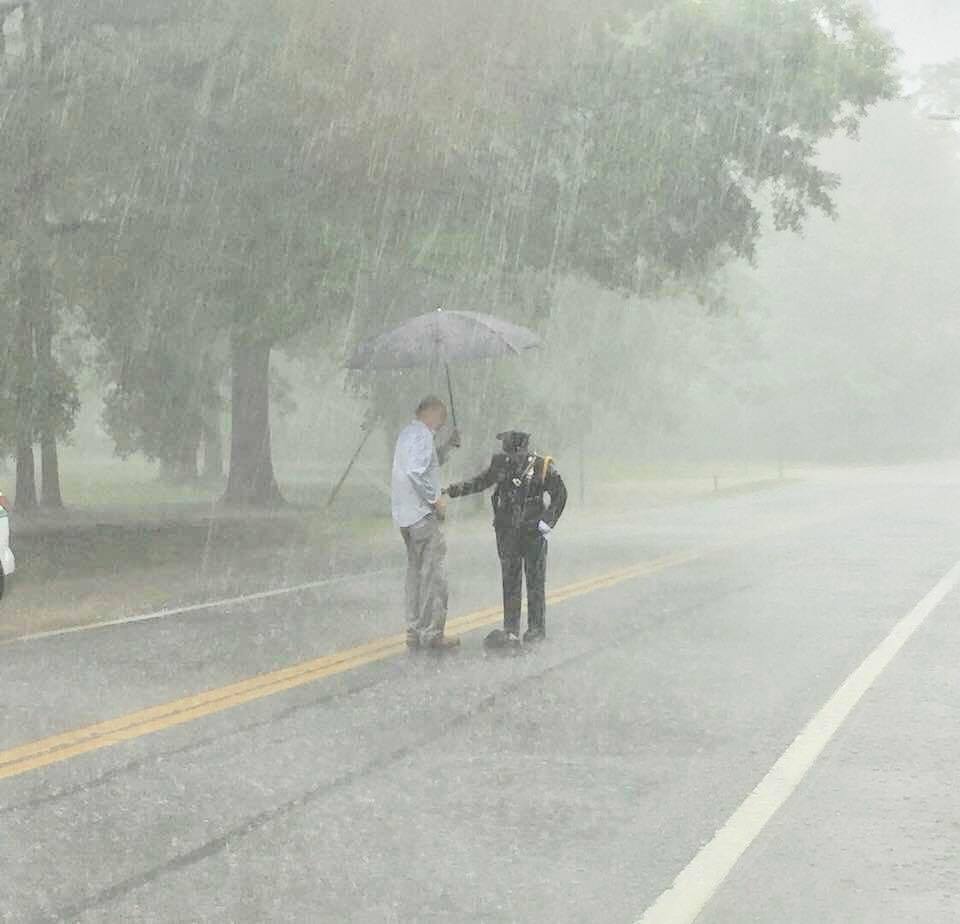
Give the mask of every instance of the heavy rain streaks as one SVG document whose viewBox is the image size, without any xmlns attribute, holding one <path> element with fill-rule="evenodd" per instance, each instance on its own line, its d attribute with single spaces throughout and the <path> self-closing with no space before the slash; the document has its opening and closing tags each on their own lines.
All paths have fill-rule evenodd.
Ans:
<svg viewBox="0 0 960 924">
<path fill-rule="evenodd" d="M 600 0 L 89 0 L 0 0 L 0 920 L 111 921 L 893 922 L 958 920 L 955 736 L 960 501 L 960 277 L 960 56 L 957 12 L 941 0 Z"/>
</svg>

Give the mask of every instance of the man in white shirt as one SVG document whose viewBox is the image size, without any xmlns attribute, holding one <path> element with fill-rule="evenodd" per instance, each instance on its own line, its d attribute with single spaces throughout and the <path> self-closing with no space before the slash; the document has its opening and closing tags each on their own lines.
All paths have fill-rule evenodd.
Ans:
<svg viewBox="0 0 960 924">
<path fill-rule="evenodd" d="M 447 501 L 441 492 L 439 469 L 451 448 L 460 444 L 455 430 L 448 443 L 439 450 L 435 444 L 435 435 L 447 421 L 447 408 L 439 398 L 428 396 L 418 406 L 415 419 L 402 430 L 397 441 L 393 460 L 391 495 L 394 522 L 400 529 L 407 551 L 406 601 L 407 645 L 411 651 L 426 649 L 436 652 L 445 652 L 459 647 L 460 639 L 444 636 L 448 597 L 446 566 L 446 543 L 442 526 Z"/>
</svg>

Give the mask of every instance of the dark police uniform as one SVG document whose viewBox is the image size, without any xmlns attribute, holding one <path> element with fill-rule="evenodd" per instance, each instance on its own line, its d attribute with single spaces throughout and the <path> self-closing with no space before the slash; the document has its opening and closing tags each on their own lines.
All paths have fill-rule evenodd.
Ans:
<svg viewBox="0 0 960 924">
<path fill-rule="evenodd" d="M 495 487 L 492 499 L 497 544 L 502 570 L 504 618 L 504 632 L 519 635 L 521 612 L 523 574 L 526 573 L 528 612 L 527 640 L 541 638 L 545 635 L 545 589 L 547 541 L 540 528 L 541 521 L 551 529 L 556 526 L 566 504 L 567 490 L 551 459 L 529 452 L 529 435 L 514 430 L 497 436 L 502 440 L 504 451 L 494 455 L 488 468 L 475 478 L 449 486 L 446 493 L 453 499 Z M 544 495 L 549 494 L 549 507 Z"/>
</svg>

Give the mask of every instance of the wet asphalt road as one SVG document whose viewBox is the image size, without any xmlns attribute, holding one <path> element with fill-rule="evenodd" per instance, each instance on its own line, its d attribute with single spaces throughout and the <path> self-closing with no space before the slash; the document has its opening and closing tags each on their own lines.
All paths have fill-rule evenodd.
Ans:
<svg viewBox="0 0 960 924">
<path fill-rule="evenodd" d="M 549 582 L 553 588 L 681 551 L 697 557 L 551 605 L 548 641 L 534 652 L 510 659 L 483 657 L 480 631 L 465 636 L 462 654 L 443 660 L 400 655 L 0 781 L 0 921 L 635 922 L 746 798 L 814 714 L 894 626 L 960 560 L 960 465 L 832 478 L 599 519 L 572 512 L 552 542 Z M 698 919 L 708 923 L 960 921 L 960 795 L 957 787 L 960 639 L 960 592 L 952 591 L 876 681 L 791 796 L 726 876 Z M 399 632 L 399 573 L 389 572 L 300 595 L 156 621 L 0 647 L 0 751 Z M 451 526 L 452 616 L 496 602 L 497 570 L 489 535 Z M 385 569 L 402 564 L 399 542 Z"/>
</svg>

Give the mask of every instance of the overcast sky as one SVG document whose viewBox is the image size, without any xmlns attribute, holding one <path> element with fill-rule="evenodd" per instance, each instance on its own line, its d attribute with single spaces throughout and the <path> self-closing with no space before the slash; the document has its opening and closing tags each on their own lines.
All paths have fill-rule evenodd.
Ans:
<svg viewBox="0 0 960 924">
<path fill-rule="evenodd" d="M 873 6 L 882 24 L 894 33 L 897 43 L 904 53 L 903 65 L 911 71 L 928 64 L 960 58 L 960 0 L 867 0 Z"/>
</svg>

